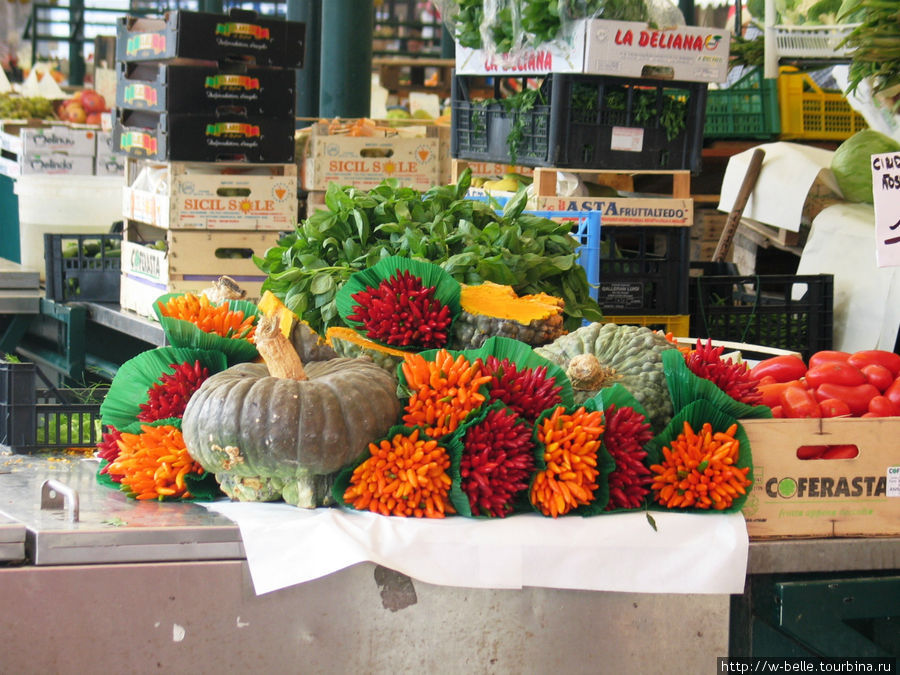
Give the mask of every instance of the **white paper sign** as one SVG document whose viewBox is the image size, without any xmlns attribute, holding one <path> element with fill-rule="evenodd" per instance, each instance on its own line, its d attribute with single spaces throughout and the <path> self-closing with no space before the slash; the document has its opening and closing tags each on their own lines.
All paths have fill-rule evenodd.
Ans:
<svg viewBox="0 0 900 675">
<path fill-rule="evenodd" d="M 872 179 L 876 228 L 876 258 L 878 267 L 900 266 L 900 153 L 884 153 L 871 156 Z"/>
<path fill-rule="evenodd" d="M 644 131 L 642 128 L 622 127 L 617 126 L 612 128 L 610 149 L 616 151 L 641 152 L 643 148 Z"/>
</svg>

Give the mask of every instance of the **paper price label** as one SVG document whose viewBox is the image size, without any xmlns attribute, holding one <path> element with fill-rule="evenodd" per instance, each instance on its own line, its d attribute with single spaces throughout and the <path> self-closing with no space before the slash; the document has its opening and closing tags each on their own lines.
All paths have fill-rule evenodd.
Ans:
<svg viewBox="0 0 900 675">
<path fill-rule="evenodd" d="M 871 156 L 871 163 L 876 231 L 876 259 L 878 267 L 900 266 L 900 153 L 884 153 Z"/>
<path fill-rule="evenodd" d="M 900 497 L 900 466 L 887 467 L 886 496 L 891 497 Z"/>
</svg>

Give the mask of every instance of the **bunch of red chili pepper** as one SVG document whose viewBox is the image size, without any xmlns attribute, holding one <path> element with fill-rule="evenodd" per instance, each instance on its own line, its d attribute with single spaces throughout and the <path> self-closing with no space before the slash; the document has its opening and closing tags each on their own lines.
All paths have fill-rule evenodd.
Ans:
<svg viewBox="0 0 900 675">
<path fill-rule="evenodd" d="M 759 390 L 762 396 L 761 404 L 771 407 L 774 417 L 797 418 L 813 418 L 850 416 L 857 417 L 883 417 L 900 415 L 900 355 L 882 350 L 865 350 L 852 353 L 830 350 L 813 353 L 807 364 L 796 355 L 782 355 L 761 361 L 751 371 L 760 381 Z"/>
</svg>

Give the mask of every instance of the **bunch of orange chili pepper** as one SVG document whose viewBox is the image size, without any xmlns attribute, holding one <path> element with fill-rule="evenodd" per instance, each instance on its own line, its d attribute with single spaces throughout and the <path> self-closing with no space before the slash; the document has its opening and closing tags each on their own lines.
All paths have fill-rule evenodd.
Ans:
<svg viewBox="0 0 900 675">
<path fill-rule="evenodd" d="M 421 438 L 417 428 L 408 435 L 397 433 L 392 438 L 369 444 L 370 457 L 355 468 L 343 496 L 346 503 L 359 510 L 367 510 L 384 515 L 442 518 L 448 513 L 456 512 L 448 498 L 451 480 L 447 472 L 450 466 L 450 459 L 446 449 L 435 440 Z"/>
<path fill-rule="evenodd" d="M 471 364 L 461 353 L 455 358 L 445 349 L 437 352 L 433 361 L 429 361 L 419 354 L 406 354 L 401 367 L 405 380 L 412 393 L 404 409 L 403 423 L 411 427 L 422 427 L 430 437 L 439 438 L 456 430 L 470 412 L 480 407 L 485 400 L 485 396 L 478 389 L 491 380 L 491 375 L 485 375 L 480 358 Z"/>
<path fill-rule="evenodd" d="M 256 316 L 252 315 L 245 317 L 243 311 L 232 311 L 227 302 L 216 305 L 210 302 L 205 294 L 197 295 L 190 293 L 186 294 L 172 297 L 164 304 L 160 302 L 158 306 L 162 315 L 167 317 L 188 321 L 194 324 L 203 332 L 212 333 L 228 338 L 253 340 L 255 328 Z"/>
<path fill-rule="evenodd" d="M 191 498 L 185 478 L 188 473 L 203 474 L 203 468 L 192 459 L 187 450 L 180 429 L 168 425 L 156 426 L 142 425 L 140 434 L 123 433 L 118 441 L 119 454 L 107 467 L 110 476 L 121 476 L 121 484 L 138 500 L 170 498 Z"/>
<path fill-rule="evenodd" d="M 530 502 L 545 515 L 555 517 L 565 514 L 578 506 L 590 504 L 595 498 L 595 493 L 598 488 L 598 453 L 603 430 L 601 411 L 588 411 L 582 406 L 573 413 L 567 414 L 564 406 L 557 406 L 551 415 L 539 422 L 537 437 L 545 446 L 544 458 L 547 468 L 537 473 L 530 489 Z"/>
<path fill-rule="evenodd" d="M 746 489 L 752 482 L 747 476 L 750 467 L 740 468 L 736 466 L 740 450 L 740 442 L 735 436 L 738 424 L 733 424 L 724 432 L 714 432 L 710 423 L 704 423 L 699 433 L 694 432 L 690 424 L 685 420 L 682 433 L 667 446 L 662 448 L 664 462 L 650 466 L 653 477 L 652 489 L 657 502 L 669 508 L 692 508 L 723 510 L 729 508 L 737 497 L 746 493 Z"/>
</svg>

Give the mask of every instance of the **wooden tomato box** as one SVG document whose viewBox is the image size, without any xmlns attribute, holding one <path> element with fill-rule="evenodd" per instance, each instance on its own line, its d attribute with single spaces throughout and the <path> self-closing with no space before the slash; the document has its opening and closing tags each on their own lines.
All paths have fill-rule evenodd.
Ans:
<svg viewBox="0 0 900 675">
<path fill-rule="evenodd" d="M 407 137 L 399 133 L 395 135 L 351 136 L 344 134 L 328 134 L 328 124 L 320 123 L 312 126 L 302 162 L 303 171 L 302 186 L 306 191 L 325 190 L 332 182 L 364 189 L 372 189 L 388 178 L 396 178 L 401 185 L 423 191 L 439 183 L 440 177 L 440 144 L 437 127 L 428 127 L 424 137 Z"/>
<path fill-rule="evenodd" d="M 900 533 L 900 454 L 895 441 L 900 435 L 900 418 L 782 419 L 741 420 L 750 442 L 754 468 L 754 484 L 743 511 L 751 538 L 896 536 Z M 797 449 L 804 446 L 855 444 L 859 454 L 851 459 L 797 459 Z"/>
<path fill-rule="evenodd" d="M 297 169 L 295 164 L 270 164 L 156 162 L 128 158 L 125 185 L 123 192 L 123 214 L 126 218 L 166 229 L 255 230 L 286 231 L 296 226 L 298 213 L 297 186 Z"/>
<path fill-rule="evenodd" d="M 266 276 L 253 262 L 253 256 L 263 257 L 266 250 L 277 243 L 280 233 L 273 231 L 243 231 L 167 230 L 127 220 L 122 245 L 122 285 L 120 306 L 146 316 L 152 316 L 152 301 L 158 296 L 168 292 L 201 290 L 208 287 L 221 275 L 229 275 L 252 297 L 256 297 Z"/>
</svg>

